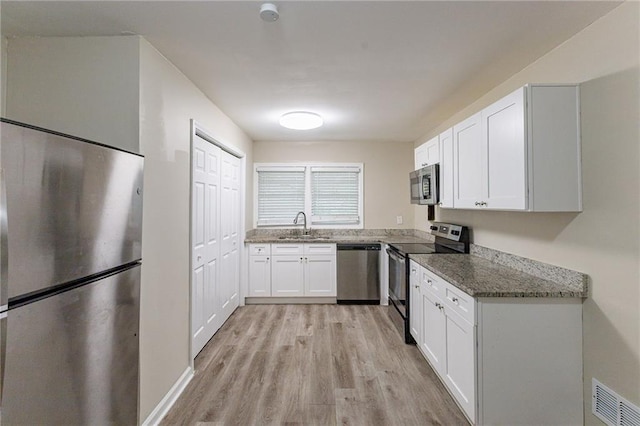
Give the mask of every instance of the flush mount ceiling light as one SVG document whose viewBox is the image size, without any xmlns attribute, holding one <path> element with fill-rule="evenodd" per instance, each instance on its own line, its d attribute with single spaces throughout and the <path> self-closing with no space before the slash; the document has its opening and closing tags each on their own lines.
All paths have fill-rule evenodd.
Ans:
<svg viewBox="0 0 640 426">
<path fill-rule="evenodd" d="M 280 125 L 286 128 L 296 130 L 308 130 L 317 128 L 323 125 L 323 120 L 321 116 L 314 113 L 302 111 L 295 111 L 297 112 L 292 112 L 282 115 L 279 121 Z"/>
</svg>

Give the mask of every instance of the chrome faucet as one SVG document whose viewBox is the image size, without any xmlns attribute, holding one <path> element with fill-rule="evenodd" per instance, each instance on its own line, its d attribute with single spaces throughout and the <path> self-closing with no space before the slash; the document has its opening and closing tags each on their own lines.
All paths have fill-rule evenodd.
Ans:
<svg viewBox="0 0 640 426">
<path fill-rule="evenodd" d="M 296 226 L 298 224 L 298 220 L 301 213 L 304 219 L 304 228 L 303 235 L 308 235 L 307 224 L 307 220 L 305 212 L 301 211 L 299 212 L 298 212 L 293 222 Z"/>
</svg>

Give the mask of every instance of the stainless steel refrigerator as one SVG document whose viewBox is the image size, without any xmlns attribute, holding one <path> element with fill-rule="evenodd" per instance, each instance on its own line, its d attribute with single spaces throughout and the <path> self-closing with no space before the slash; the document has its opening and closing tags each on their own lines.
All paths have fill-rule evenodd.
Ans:
<svg viewBox="0 0 640 426">
<path fill-rule="evenodd" d="M 141 254 L 143 158 L 139 155 L 122 151 L 81 139 L 3 119 L 1 123 L 0 169 L 0 260 L 0 357 L 0 423 L 5 424 L 135 424 L 138 420 L 139 333 L 139 305 Z"/>
</svg>

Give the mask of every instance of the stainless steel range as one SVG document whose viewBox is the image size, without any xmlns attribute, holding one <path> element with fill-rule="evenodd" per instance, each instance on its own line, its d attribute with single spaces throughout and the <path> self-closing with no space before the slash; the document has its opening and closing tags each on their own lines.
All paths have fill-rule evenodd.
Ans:
<svg viewBox="0 0 640 426">
<path fill-rule="evenodd" d="M 393 322 L 403 335 L 406 343 L 416 343 L 410 333 L 409 317 L 410 319 L 409 262 L 409 254 L 462 254 L 469 253 L 469 233 L 467 227 L 458 225 L 443 223 L 434 223 L 430 228 L 431 234 L 435 236 L 435 243 L 392 243 L 387 250 L 389 257 L 389 315 Z"/>
</svg>

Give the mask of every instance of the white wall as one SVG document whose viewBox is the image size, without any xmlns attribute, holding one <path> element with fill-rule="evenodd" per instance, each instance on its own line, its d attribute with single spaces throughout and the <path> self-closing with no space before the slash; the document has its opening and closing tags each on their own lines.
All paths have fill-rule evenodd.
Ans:
<svg viewBox="0 0 640 426">
<path fill-rule="evenodd" d="M 85 138 L 130 151 L 138 152 L 138 86 L 139 74 L 137 37 L 53 37 L 49 38 L 11 38 L 7 47 L 7 84 L 5 117 L 30 124 Z"/>
<path fill-rule="evenodd" d="M 587 424 L 601 424 L 591 413 L 591 378 L 595 377 L 636 404 L 640 404 L 640 132 L 639 128 L 640 106 L 640 2 L 627 2 L 509 79 L 420 139 L 416 143 L 440 132 L 528 82 L 581 82 L 582 134 L 582 152 L 584 211 L 578 214 L 566 213 L 542 213 L 480 212 L 439 209 L 437 219 L 472 226 L 474 243 L 587 273 L 591 277 L 592 295 L 584 302 L 584 372 L 585 420 Z M 416 214 L 415 228 L 427 229 L 428 224 L 421 214 Z"/>
<path fill-rule="evenodd" d="M 409 182 L 409 170 L 413 170 L 413 157 L 414 149 L 412 143 L 371 142 L 363 141 L 299 142 L 272 142 L 255 142 L 254 147 L 254 159 L 255 163 L 275 162 L 364 162 L 364 225 L 365 229 L 400 228 L 413 228 L 414 218 L 414 211 L 410 203 Z M 403 225 L 396 225 L 396 216 L 403 216 Z"/>
<path fill-rule="evenodd" d="M 206 128 L 215 139 L 233 146 L 247 154 L 247 165 L 252 165 L 252 141 L 192 83 L 151 45 L 140 38 L 140 147 L 145 159 L 145 179 L 143 233 L 143 263 L 141 305 L 141 372 L 140 417 L 143 421 L 151 412 L 189 365 L 189 287 L 190 267 L 189 263 L 190 159 L 190 119 L 195 119 Z M 248 185 L 247 212 L 251 211 L 251 185 Z M 247 167 L 247 181 L 251 182 L 251 167 Z"/>
<path fill-rule="evenodd" d="M 140 420 L 144 421 L 190 364 L 189 315 L 189 258 L 190 120 L 194 119 L 208 129 L 213 137 L 247 154 L 247 164 L 252 165 L 252 141 L 175 67 L 141 37 L 40 38 L 11 38 L 8 44 L 7 117 L 145 154 L 143 238 L 143 260 L 141 294 L 140 343 Z M 251 211 L 251 185 L 248 186 L 247 211 Z M 251 183 L 252 168 L 248 167 L 246 180 Z"/>
</svg>

